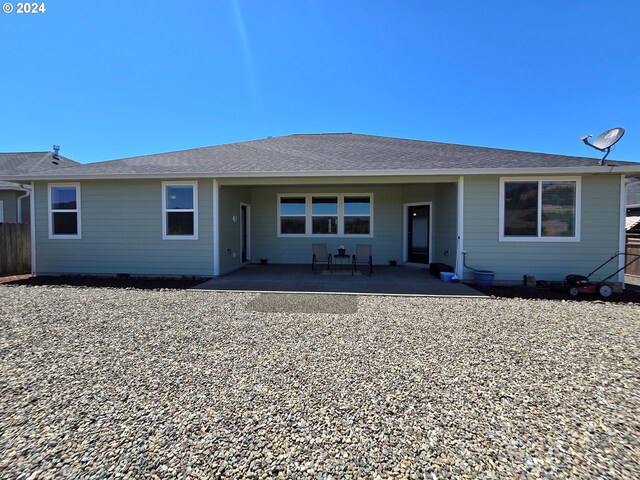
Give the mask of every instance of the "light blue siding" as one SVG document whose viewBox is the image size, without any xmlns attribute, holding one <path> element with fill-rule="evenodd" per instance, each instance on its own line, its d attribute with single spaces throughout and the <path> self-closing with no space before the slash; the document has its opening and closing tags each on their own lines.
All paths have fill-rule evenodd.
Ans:
<svg viewBox="0 0 640 480">
<path fill-rule="evenodd" d="M 312 242 L 327 243 L 331 252 L 342 244 L 352 253 L 358 243 L 372 243 L 374 263 L 387 265 L 390 258 L 402 260 L 404 239 L 404 207 L 406 203 L 432 202 L 432 261 L 455 265 L 457 229 L 457 188 L 456 183 L 348 184 L 346 179 L 343 184 L 323 185 L 254 185 L 220 187 L 219 244 L 220 273 L 224 274 L 241 266 L 240 233 L 240 203 L 247 203 L 251 209 L 251 261 L 258 262 L 261 257 L 267 257 L 271 263 L 310 263 Z M 84 274 L 183 275 L 213 276 L 213 180 L 198 180 L 199 240 L 162 240 L 162 181 L 158 180 L 81 181 L 82 239 L 48 239 L 47 182 L 35 182 L 36 226 L 36 266 L 38 274 Z M 474 267 L 495 270 L 497 282 L 519 282 L 524 274 L 535 275 L 537 279 L 559 280 L 569 273 L 586 274 L 619 250 L 620 177 L 616 175 L 590 175 L 582 177 L 581 214 L 580 242 L 499 242 L 499 176 L 465 176 L 464 203 L 464 246 L 468 253 L 468 263 Z M 278 193 L 373 193 L 373 234 L 371 238 L 345 237 L 277 237 L 277 197 Z M 612 264 L 605 274 L 612 273 L 618 267 Z M 468 270 L 465 279 L 472 279 Z"/>
<path fill-rule="evenodd" d="M 251 204 L 251 195 L 249 187 L 233 187 L 221 186 L 219 190 L 219 202 L 220 206 L 219 223 L 220 259 L 220 274 L 225 274 L 238 268 L 242 265 L 241 250 L 241 210 L 240 212 L 241 203 Z"/>
<path fill-rule="evenodd" d="M 402 193 L 399 187 L 342 186 L 338 188 L 321 186 L 307 186 L 303 188 L 281 187 L 252 187 L 251 203 L 252 207 L 252 242 L 253 258 L 258 259 L 264 257 L 268 258 L 270 263 L 311 263 L 311 243 L 327 243 L 330 252 L 336 252 L 339 245 L 344 245 L 348 252 L 354 252 L 358 243 L 372 244 L 374 261 L 376 264 L 387 263 L 390 258 L 401 259 L 402 251 Z M 277 197 L 278 193 L 373 193 L 373 222 L 374 234 L 373 238 L 325 237 L 277 237 L 278 220 L 277 215 Z"/>
<path fill-rule="evenodd" d="M 211 180 L 198 181 L 198 206 L 199 240 L 162 240 L 162 189 L 160 180 L 122 181 L 81 181 L 81 194 L 82 239 L 48 239 L 47 182 L 37 182 L 35 186 L 37 274 L 109 274 L 213 276 L 213 189 Z"/>
<path fill-rule="evenodd" d="M 440 258 L 445 250 L 450 250 L 452 256 L 441 260 L 450 263 L 455 254 L 455 206 L 456 185 L 448 184 L 381 185 L 280 187 L 258 186 L 221 186 L 219 192 L 219 236 L 220 274 L 227 273 L 241 266 L 240 223 L 240 206 L 243 202 L 251 207 L 251 261 L 258 262 L 260 258 L 267 257 L 271 263 L 310 263 L 311 243 L 325 241 L 332 252 L 342 244 L 352 253 L 359 242 L 372 244 L 375 264 L 387 264 L 390 259 L 402 260 L 404 236 L 404 203 L 433 202 L 433 256 Z M 81 181 L 81 195 L 82 239 L 48 239 L 47 182 L 36 182 L 36 245 L 38 274 L 83 274 L 188 275 L 211 276 L 213 272 L 213 181 L 198 180 L 199 240 L 162 240 L 162 180 Z M 373 193 L 373 237 L 311 237 L 295 238 L 277 237 L 277 193 Z"/>
<path fill-rule="evenodd" d="M 336 252 L 339 245 L 344 245 L 348 252 L 354 252 L 358 243 L 372 244 L 374 264 L 387 264 L 391 258 L 402 262 L 404 235 L 404 203 L 432 202 L 434 219 L 433 226 L 433 252 L 443 252 L 449 248 L 451 254 L 443 260 L 451 263 L 455 257 L 456 233 L 455 206 L 456 184 L 413 184 L 415 185 L 375 186 L 307 186 L 295 188 L 287 186 L 277 187 L 252 187 L 251 192 L 252 218 L 252 257 L 255 262 L 262 257 L 268 258 L 270 263 L 311 263 L 311 243 L 327 243 L 329 251 Z M 334 236 L 312 237 L 277 237 L 277 194 L 310 193 L 373 193 L 373 236 L 369 238 L 340 237 Z M 440 196 L 443 206 L 442 212 L 437 202 Z M 442 226 L 442 232 L 435 231 Z M 454 228 L 453 234 L 451 230 L 452 224 Z M 454 205 L 450 204 L 453 197 Z"/>
<path fill-rule="evenodd" d="M 457 184 L 438 184 L 436 187 L 436 199 L 434 204 L 433 233 L 433 243 L 432 262 L 439 263 L 445 263 L 455 268 L 455 260 L 457 252 Z"/>
<path fill-rule="evenodd" d="M 618 251 L 619 247 L 620 207 L 620 175 L 591 175 L 582 177 L 580 242 L 499 242 L 499 176 L 483 176 L 465 177 L 464 199 L 464 247 L 467 252 L 467 264 L 475 268 L 496 271 L 496 281 L 509 283 L 520 282 L 524 274 L 533 275 L 538 279 L 549 280 L 562 280 L 568 273 L 587 274 Z M 606 276 L 617 270 L 617 261 L 601 272 Z M 465 270 L 465 279 L 472 280 L 472 272 Z"/>
</svg>

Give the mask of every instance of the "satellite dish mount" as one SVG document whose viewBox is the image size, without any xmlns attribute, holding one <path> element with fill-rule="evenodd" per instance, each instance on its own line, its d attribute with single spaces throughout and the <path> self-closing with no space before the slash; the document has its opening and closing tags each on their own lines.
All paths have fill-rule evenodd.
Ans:
<svg viewBox="0 0 640 480">
<path fill-rule="evenodd" d="M 612 146 L 620 140 L 625 133 L 625 129 L 621 127 L 617 127 L 606 131 L 601 134 L 591 143 L 588 142 L 592 135 L 583 136 L 581 139 L 585 144 L 602 152 L 606 152 L 603 158 L 599 161 L 598 165 L 604 165 L 605 160 L 609 154 Z"/>
</svg>

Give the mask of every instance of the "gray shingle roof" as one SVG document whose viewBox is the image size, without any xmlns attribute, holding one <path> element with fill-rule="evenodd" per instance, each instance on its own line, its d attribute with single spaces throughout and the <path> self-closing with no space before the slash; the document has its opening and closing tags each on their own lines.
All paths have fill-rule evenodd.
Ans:
<svg viewBox="0 0 640 480">
<path fill-rule="evenodd" d="M 54 168 L 66 167 L 80 164 L 63 156 L 59 156 L 59 159 L 53 159 L 53 152 L 17 152 L 15 153 L 0 153 L 0 175 L 14 175 L 27 174 L 33 172 L 48 171 Z"/>
<path fill-rule="evenodd" d="M 94 163 L 65 168 L 63 172 L 45 172 L 53 177 L 96 176 L 112 177 L 161 176 L 257 176 L 273 174 L 303 174 L 318 175 L 324 172 L 359 174 L 370 172 L 382 172 L 389 175 L 419 171 L 440 172 L 449 170 L 535 168 L 549 169 L 575 167 L 584 168 L 596 166 L 598 159 L 527 152 L 356 134 L 299 134 L 286 136 L 164 153 Z M 640 164 L 624 162 L 606 162 L 610 165 L 636 165 L 640 168 Z"/>
</svg>

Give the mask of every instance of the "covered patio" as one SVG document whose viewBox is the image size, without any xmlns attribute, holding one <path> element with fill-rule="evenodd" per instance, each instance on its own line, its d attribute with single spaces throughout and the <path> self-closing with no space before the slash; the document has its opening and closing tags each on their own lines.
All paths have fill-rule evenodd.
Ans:
<svg viewBox="0 0 640 480">
<path fill-rule="evenodd" d="M 427 269 L 398 266 L 374 266 L 373 274 L 369 277 L 367 269 L 354 275 L 344 271 L 334 273 L 324 270 L 313 274 L 310 265 L 293 264 L 278 264 L 268 265 L 250 264 L 233 272 L 207 281 L 193 288 L 203 290 L 298 292 L 349 293 L 370 294 L 456 296 L 476 297 L 485 295 L 465 284 L 444 282 L 431 275 Z"/>
</svg>

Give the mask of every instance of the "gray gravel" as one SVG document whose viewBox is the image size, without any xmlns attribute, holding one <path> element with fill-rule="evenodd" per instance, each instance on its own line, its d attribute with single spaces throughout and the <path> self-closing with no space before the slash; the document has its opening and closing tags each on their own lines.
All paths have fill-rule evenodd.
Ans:
<svg viewBox="0 0 640 480">
<path fill-rule="evenodd" d="M 280 309 L 277 295 L 230 293 L 0 286 L 0 477 L 5 478 L 112 478 L 116 477 L 185 478 L 242 477 L 349 478 L 353 477 L 502 478 L 548 477 L 563 478 L 637 478 L 640 474 L 640 307 L 632 305 L 524 300 L 357 297 L 354 313 L 264 313 Z"/>
</svg>

